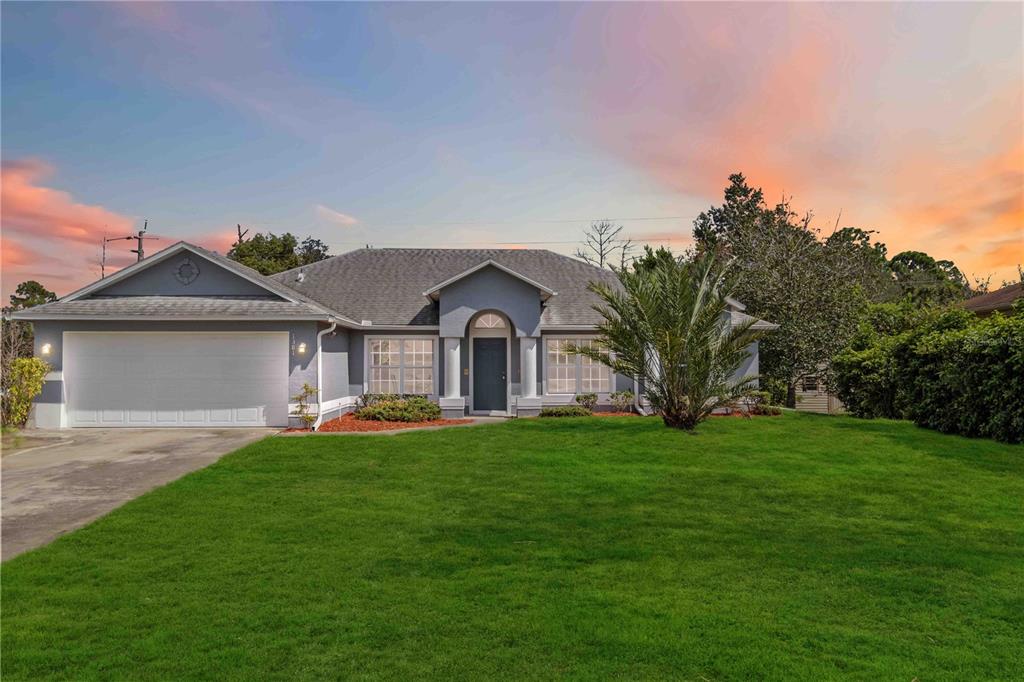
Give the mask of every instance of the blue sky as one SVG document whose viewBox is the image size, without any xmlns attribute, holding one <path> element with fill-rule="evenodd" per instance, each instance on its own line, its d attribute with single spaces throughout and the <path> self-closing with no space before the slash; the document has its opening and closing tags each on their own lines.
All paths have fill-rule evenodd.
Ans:
<svg viewBox="0 0 1024 682">
<path fill-rule="evenodd" d="M 956 261 L 975 274 L 1008 275 L 1022 258 L 1021 6 L 580 5 L 5 3 L 2 8 L 4 210 L 4 293 L 31 275 L 63 293 L 95 277 L 98 236 L 150 221 L 152 233 L 226 249 L 237 222 L 250 229 L 318 236 L 339 252 L 362 245 L 473 246 L 547 241 L 548 247 L 569 253 L 589 219 L 618 218 L 639 241 L 686 246 L 693 215 L 718 199 L 729 172 L 742 170 L 774 200 L 784 192 L 830 225 L 841 209 L 844 223 L 878 229 L 892 251 L 915 247 Z"/>
</svg>

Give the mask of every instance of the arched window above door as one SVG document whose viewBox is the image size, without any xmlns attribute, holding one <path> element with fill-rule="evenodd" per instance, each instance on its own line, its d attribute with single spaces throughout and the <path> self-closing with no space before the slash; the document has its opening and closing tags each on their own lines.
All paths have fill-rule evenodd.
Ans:
<svg viewBox="0 0 1024 682">
<path fill-rule="evenodd" d="M 505 321 L 501 316 L 491 313 L 485 313 L 477 319 L 474 325 L 476 328 L 485 329 L 494 329 L 505 328 Z"/>
</svg>

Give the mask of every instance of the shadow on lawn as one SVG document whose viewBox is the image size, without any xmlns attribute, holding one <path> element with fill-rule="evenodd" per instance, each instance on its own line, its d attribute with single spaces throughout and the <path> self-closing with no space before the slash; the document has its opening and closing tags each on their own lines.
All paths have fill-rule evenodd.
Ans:
<svg viewBox="0 0 1024 682">
<path fill-rule="evenodd" d="M 917 426 L 909 421 L 882 419 L 861 419 L 854 417 L 837 417 L 829 415 L 807 414 L 800 417 L 809 421 L 826 420 L 831 430 L 852 432 L 862 437 L 867 435 L 903 448 L 912 450 L 915 454 L 945 460 L 954 460 L 978 469 L 998 473 L 1021 473 L 1024 469 L 1024 446 L 1007 444 L 984 438 L 969 438 L 961 435 L 947 434 Z"/>
</svg>

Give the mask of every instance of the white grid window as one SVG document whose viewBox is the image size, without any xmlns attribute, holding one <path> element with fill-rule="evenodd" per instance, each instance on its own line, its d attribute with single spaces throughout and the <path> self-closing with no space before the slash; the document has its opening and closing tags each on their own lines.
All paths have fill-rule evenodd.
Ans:
<svg viewBox="0 0 1024 682">
<path fill-rule="evenodd" d="M 368 389 L 369 393 L 399 393 L 428 395 L 433 393 L 433 372 L 434 352 L 432 339 L 372 339 L 369 346 Z"/>
<path fill-rule="evenodd" d="M 577 376 L 576 367 L 576 357 L 568 353 L 568 349 L 571 344 L 570 339 L 548 339 L 546 347 L 546 363 L 547 389 L 548 393 L 575 393 Z"/>
<path fill-rule="evenodd" d="M 433 341 L 429 339 L 422 340 L 406 339 L 403 345 L 403 392 L 407 394 L 433 394 Z"/>
<path fill-rule="evenodd" d="M 580 392 L 607 393 L 610 389 L 610 371 L 608 366 L 589 357 L 580 355 L 581 368 L 580 375 Z M 578 341 L 576 345 L 581 348 L 591 348 L 600 349 L 604 356 L 608 355 L 607 351 L 603 349 L 597 341 L 588 339 Z"/>
<path fill-rule="evenodd" d="M 401 345 L 398 340 L 383 339 L 379 340 L 371 340 L 370 351 L 370 362 L 369 393 L 398 393 L 400 384 Z"/>
<path fill-rule="evenodd" d="M 608 366 L 588 357 L 576 354 L 571 354 L 567 351 L 572 345 L 581 348 L 600 348 L 599 342 L 594 339 L 548 338 L 546 342 L 546 358 L 545 369 L 547 384 L 546 390 L 548 394 L 607 393 L 611 391 L 611 371 Z M 607 355 L 607 351 L 603 350 L 603 354 Z"/>
</svg>

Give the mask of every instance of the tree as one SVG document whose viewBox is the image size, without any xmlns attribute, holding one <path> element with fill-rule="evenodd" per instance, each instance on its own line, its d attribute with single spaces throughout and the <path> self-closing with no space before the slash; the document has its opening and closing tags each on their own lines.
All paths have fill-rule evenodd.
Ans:
<svg viewBox="0 0 1024 682">
<path fill-rule="evenodd" d="M 301 244 L 297 251 L 297 255 L 303 265 L 309 264 L 323 260 L 329 257 L 327 244 L 318 239 L 307 237 Z"/>
<path fill-rule="evenodd" d="M 308 236 L 299 246 L 297 238 L 289 232 L 279 235 L 258 233 L 248 239 L 244 239 L 245 234 L 239 227 L 239 238 L 227 253 L 228 257 L 256 270 L 265 275 L 269 275 L 322 260 L 328 257 L 328 246 L 319 240 Z"/>
<path fill-rule="evenodd" d="M 893 257 L 888 265 L 902 293 L 916 303 L 922 305 L 936 304 L 943 305 L 966 299 L 970 296 L 970 287 L 967 280 L 953 262 L 946 260 L 937 260 L 925 253 L 918 251 L 904 251 Z"/>
<path fill-rule="evenodd" d="M 595 307 L 604 319 L 597 327 L 602 347 L 579 347 L 572 350 L 611 367 L 618 373 L 643 380 L 647 396 L 668 427 L 691 430 L 716 408 L 732 404 L 749 391 L 756 377 L 735 378 L 734 373 L 748 355 L 748 346 L 757 336 L 747 323 L 733 328 L 725 297 L 731 295 L 734 281 L 728 268 L 710 255 L 691 260 L 675 259 L 668 250 L 648 251 L 650 258 L 629 269 L 614 268 L 620 287 L 615 287 L 603 282 L 592 282 L 589 287 L 603 302 Z"/>
<path fill-rule="evenodd" d="M 879 242 L 872 242 L 872 236 L 876 231 L 850 227 L 846 227 L 833 232 L 825 241 L 825 249 L 831 267 L 836 276 L 858 284 L 868 300 L 874 303 L 893 301 L 900 297 L 901 292 L 890 271 L 888 265 L 886 244 Z"/>
<path fill-rule="evenodd" d="M 632 240 L 618 238 L 624 227 L 605 220 L 594 222 L 584 233 L 584 239 L 581 247 L 576 250 L 576 257 L 599 267 L 611 267 L 618 263 L 618 267 L 625 267 L 628 263 L 633 247 Z"/>
<path fill-rule="evenodd" d="M 52 302 L 57 300 L 57 296 L 54 292 L 50 291 L 37 281 L 33 280 L 29 280 L 21 283 L 16 288 L 15 293 L 10 296 L 10 306 L 12 310 L 19 310 L 46 303 Z"/>
<path fill-rule="evenodd" d="M 829 250 L 810 226 L 813 216 L 797 217 L 785 200 L 771 209 L 765 204 L 762 192 L 749 186 L 742 174 L 733 174 L 726 192 L 724 205 L 704 211 L 696 220 L 694 228 L 698 253 L 708 253 L 733 262 L 739 279 L 735 296 L 748 307 L 747 312 L 780 325 L 779 329 L 765 336 L 760 346 L 761 374 L 786 385 L 787 405 L 795 406 L 795 385 L 805 375 L 814 373 L 844 346 L 855 328 L 858 311 L 867 303 L 863 289 L 854 278 L 836 275 L 834 254 L 841 254 L 846 248 L 839 245 L 857 242 L 858 235 L 846 232 L 833 243 L 834 249 Z"/>
</svg>

